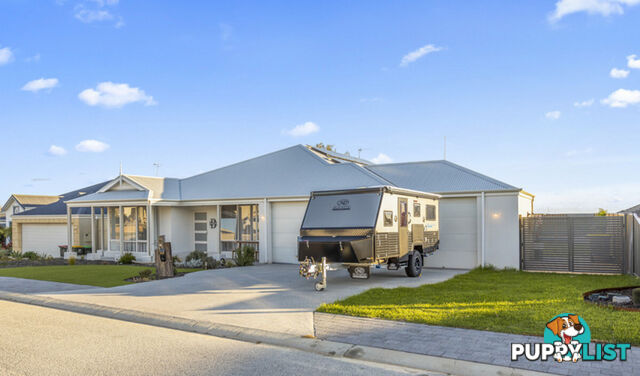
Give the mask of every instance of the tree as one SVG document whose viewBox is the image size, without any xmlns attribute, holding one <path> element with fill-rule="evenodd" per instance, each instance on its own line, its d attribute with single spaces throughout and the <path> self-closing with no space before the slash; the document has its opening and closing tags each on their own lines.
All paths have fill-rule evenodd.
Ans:
<svg viewBox="0 0 640 376">
<path fill-rule="evenodd" d="M 604 208 L 599 208 L 598 212 L 595 214 L 598 216 L 607 216 L 608 213 L 607 210 L 603 209 Z"/>
<path fill-rule="evenodd" d="M 12 230 L 11 227 L 8 227 L 4 228 L 0 228 L 0 245 L 5 246 L 6 240 L 11 237 Z"/>
</svg>

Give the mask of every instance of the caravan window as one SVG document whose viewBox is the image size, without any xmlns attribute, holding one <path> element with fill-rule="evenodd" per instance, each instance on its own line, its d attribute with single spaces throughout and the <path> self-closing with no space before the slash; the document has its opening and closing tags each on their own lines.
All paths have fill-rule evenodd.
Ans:
<svg viewBox="0 0 640 376">
<path fill-rule="evenodd" d="M 432 221 L 436 220 L 436 206 L 434 205 L 426 205 L 426 219 Z"/>
<path fill-rule="evenodd" d="M 305 229 L 338 228 L 374 228 L 380 204 L 381 197 L 378 192 L 366 192 L 364 193 L 352 193 L 321 195 L 314 196 L 309 202 L 302 226 Z"/>
<path fill-rule="evenodd" d="M 416 217 L 421 217 L 421 206 L 418 202 L 414 202 L 413 216 Z"/>
<path fill-rule="evenodd" d="M 383 223 L 384 227 L 391 227 L 393 224 L 393 212 L 389 210 L 390 211 L 384 211 L 384 221 Z"/>
</svg>

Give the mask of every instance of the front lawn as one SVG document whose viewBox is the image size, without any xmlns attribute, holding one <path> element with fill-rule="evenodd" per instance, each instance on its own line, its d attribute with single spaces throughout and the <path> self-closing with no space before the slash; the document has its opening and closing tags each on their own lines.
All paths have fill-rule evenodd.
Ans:
<svg viewBox="0 0 640 376">
<path fill-rule="evenodd" d="M 150 269 L 155 273 L 155 268 L 133 265 L 65 265 L 63 266 L 37 266 L 6 268 L 0 269 L 0 276 L 9 277 L 14 277 L 66 283 L 104 287 L 112 287 L 131 283 L 124 280 L 136 276 L 143 270 Z M 184 269 L 178 268 L 177 271 L 186 273 L 200 270 L 202 269 Z"/>
<path fill-rule="evenodd" d="M 465 274 L 459 275 L 447 281 L 415 288 L 373 289 L 334 303 L 321 305 L 318 310 L 322 312 L 414 322 L 443 326 L 542 336 L 547 322 L 553 317 L 561 313 L 574 313 L 582 316 L 590 327 L 593 339 L 610 342 L 629 343 L 640 345 L 640 312 L 630 312 L 598 307 L 583 301 L 582 292 L 601 288 L 640 285 L 640 278 L 628 276 L 613 276 L 533 273 L 517 271 L 501 271 L 489 269 L 475 269 Z"/>
</svg>

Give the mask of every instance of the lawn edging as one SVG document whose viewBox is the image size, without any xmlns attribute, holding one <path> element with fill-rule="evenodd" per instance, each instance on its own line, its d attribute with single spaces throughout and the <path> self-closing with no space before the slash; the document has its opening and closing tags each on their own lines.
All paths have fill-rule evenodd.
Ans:
<svg viewBox="0 0 640 376">
<path fill-rule="evenodd" d="M 32 305 L 119 320 L 230 339 L 259 344 L 264 344 L 294 349 L 326 356 L 331 356 L 411 368 L 418 370 L 456 374 L 531 376 L 545 375 L 545 373 L 514 368 L 433 356 L 424 355 L 373 347 L 355 345 L 262 330 L 189 319 L 173 316 L 127 309 L 112 308 L 100 305 L 65 301 L 53 298 L 32 295 L 12 293 L 0 291 L 0 299 L 13 302 Z"/>
</svg>

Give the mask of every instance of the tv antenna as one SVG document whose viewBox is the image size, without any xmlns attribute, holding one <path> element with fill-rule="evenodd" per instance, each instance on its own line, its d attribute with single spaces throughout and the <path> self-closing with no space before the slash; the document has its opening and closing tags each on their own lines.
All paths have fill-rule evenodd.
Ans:
<svg viewBox="0 0 640 376">
<path fill-rule="evenodd" d="M 159 164 L 161 163 L 156 162 L 154 163 L 153 164 L 153 165 L 155 169 L 155 176 L 158 176 L 158 171 L 161 165 Z"/>
</svg>

